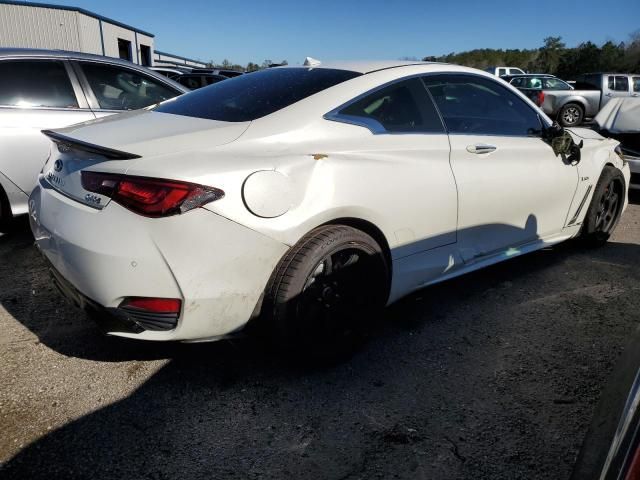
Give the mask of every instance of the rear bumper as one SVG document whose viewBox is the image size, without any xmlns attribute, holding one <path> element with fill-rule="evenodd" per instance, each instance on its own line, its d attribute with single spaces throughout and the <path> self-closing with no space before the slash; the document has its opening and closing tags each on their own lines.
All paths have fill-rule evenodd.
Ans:
<svg viewBox="0 0 640 480">
<path fill-rule="evenodd" d="M 288 247 L 265 236 L 204 209 L 197 209 L 182 215 L 157 219 L 141 217 L 112 202 L 102 210 L 96 210 L 70 199 L 41 183 L 34 189 L 29 202 L 30 223 L 38 246 L 52 266 L 52 272 L 60 289 L 77 304 L 86 309 L 104 325 L 108 334 L 151 340 L 207 340 L 222 337 L 242 327 L 250 319 L 273 270 Z M 168 331 L 156 331 L 145 329 L 118 308 L 125 298 L 134 297 L 178 298 L 182 300 L 182 308 L 175 328 Z M 116 322 L 105 322 L 109 317 Z"/>
</svg>

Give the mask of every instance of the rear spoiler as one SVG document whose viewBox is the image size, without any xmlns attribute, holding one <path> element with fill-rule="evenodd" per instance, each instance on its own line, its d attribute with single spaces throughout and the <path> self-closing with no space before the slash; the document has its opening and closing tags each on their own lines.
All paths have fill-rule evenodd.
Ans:
<svg viewBox="0 0 640 480">
<path fill-rule="evenodd" d="M 124 160 L 140 158 L 142 156 L 134 154 L 93 144 L 62 135 L 51 130 L 42 130 L 42 133 L 48 137 L 57 144 L 59 150 L 63 152 L 71 150 L 78 150 L 86 152 L 98 154 L 109 159 L 118 160 Z"/>
</svg>

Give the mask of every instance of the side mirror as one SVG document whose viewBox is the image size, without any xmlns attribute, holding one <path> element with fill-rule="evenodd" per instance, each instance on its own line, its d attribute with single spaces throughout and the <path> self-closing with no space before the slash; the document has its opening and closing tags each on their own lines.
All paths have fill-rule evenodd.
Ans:
<svg viewBox="0 0 640 480">
<path fill-rule="evenodd" d="M 571 134 L 555 122 L 552 126 L 545 129 L 543 133 L 543 139 L 548 143 L 549 143 L 556 156 L 561 156 L 564 162 L 568 164 L 575 165 L 579 163 L 581 159 L 581 153 L 580 151 L 583 146 L 583 140 L 578 144 L 576 144 Z"/>
</svg>

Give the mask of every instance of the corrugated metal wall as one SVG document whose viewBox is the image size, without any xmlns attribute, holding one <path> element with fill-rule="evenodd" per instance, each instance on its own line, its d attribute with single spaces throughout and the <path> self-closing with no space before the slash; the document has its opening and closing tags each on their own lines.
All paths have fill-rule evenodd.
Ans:
<svg viewBox="0 0 640 480">
<path fill-rule="evenodd" d="M 75 11 L 77 19 L 80 42 L 80 47 L 82 52 L 103 55 L 102 44 L 100 33 L 100 22 L 98 19 L 76 12 Z"/>
<path fill-rule="evenodd" d="M 60 49 L 75 51 L 81 50 L 77 21 L 77 12 L 36 7 L 0 4 L 0 46 L 7 47 L 14 47 Z"/>
<path fill-rule="evenodd" d="M 118 38 L 130 41 L 132 49 L 132 62 L 141 64 L 140 45 L 145 45 L 151 48 L 151 58 L 153 58 L 154 38 L 138 33 L 136 42 L 136 32 L 78 12 L 58 9 L 17 5 L 0 4 L 0 47 L 58 49 L 103 55 L 103 44 L 100 31 L 101 22 L 104 42 L 104 55 L 119 58 Z"/>
</svg>

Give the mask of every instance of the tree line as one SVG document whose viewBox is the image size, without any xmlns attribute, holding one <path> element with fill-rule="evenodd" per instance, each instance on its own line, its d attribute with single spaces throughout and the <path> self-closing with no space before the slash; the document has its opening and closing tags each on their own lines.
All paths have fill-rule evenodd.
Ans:
<svg viewBox="0 0 640 480">
<path fill-rule="evenodd" d="M 212 59 L 207 63 L 207 67 L 212 68 L 220 68 L 233 70 L 238 71 L 247 72 L 251 72 L 277 65 L 288 65 L 287 60 L 283 60 L 279 62 L 274 63 L 271 59 L 266 59 L 260 64 L 250 62 L 245 66 L 239 64 L 235 64 L 228 59 L 224 59 L 221 63 L 215 63 Z"/>
<path fill-rule="evenodd" d="M 572 80 L 580 73 L 598 72 L 640 73 L 640 29 L 630 35 L 628 42 L 622 42 L 618 44 L 609 41 L 599 46 L 590 41 L 582 43 L 575 48 L 567 48 L 561 37 L 545 37 L 543 46 L 537 49 L 479 49 L 440 56 L 426 56 L 423 60 L 457 64 L 482 69 L 492 66 L 509 66 L 521 68 L 529 72 L 553 74 L 565 79 Z"/>
</svg>

